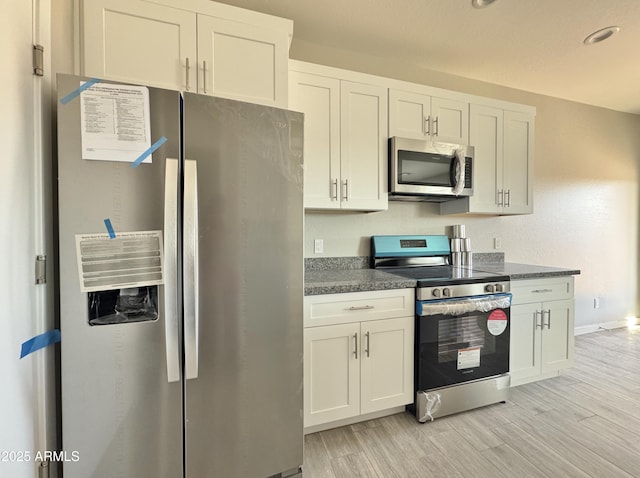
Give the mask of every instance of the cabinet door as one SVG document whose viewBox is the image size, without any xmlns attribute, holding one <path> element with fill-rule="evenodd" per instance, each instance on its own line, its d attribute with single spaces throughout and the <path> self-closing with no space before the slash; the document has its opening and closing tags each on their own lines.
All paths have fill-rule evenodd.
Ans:
<svg viewBox="0 0 640 478">
<path fill-rule="evenodd" d="M 387 88 L 371 85 L 341 81 L 341 196 L 343 209 L 364 210 L 386 210 L 388 206 L 387 197 L 387 158 L 388 154 L 387 139 Z"/>
<path fill-rule="evenodd" d="M 329 326 L 304 328 L 304 426 L 307 427 L 350 417 L 357 416 L 360 412 L 360 323 L 354 323 Z"/>
<path fill-rule="evenodd" d="M 542 373 L 553 372 L 566 368 L 572 365 L 574 353 L 574 302 L 571 298 L 566 300 L 544 302 L 541 307 L 543 314 L 544 327 L 542 336 L 541 351 L 542 360 L 541 365 Z"/>
<path fill-rule="evenodd" d="M 286 33 L 256 26 L 204 15 L 198 15 L 198 60 L 199 92 L 229 98 L 283 108 L 287 108 L 288 54 L 288 38 Z"/>
<path fill-rule="evenodd" d="M 474 148 L 473 183 L 474 191 L 473 195 L 469 200 L 470 212 L 491 213 L 499 213 L 503 208 L 499 205 L 503 199 L 499 193 L 502 189 L 503 153 L 503 110 L 495 108 L 471 104 L 470 109 L 470 143 Z"/>
<path fill-rule="evenodd" d="M 340 207 L 339 191 L 340 179 L 340 80 L 332 78 L 291 71 L 289 79 L 289 108 L 304 113 L 304 208 L 336 209 Z"/>
<path fill-rule="evenodd" d="M 164 6 L 132 0 L 93 0 L 83 2 L 82 17 L 82 73 L 87 76 L 105 78 L 127 82 L 138 83 L 170 89 L 196 90 L 196 14 Z M 189 71 L 186 63 L 190 64 Z"/>
<path fill-rule="evenodd" d="M 363 414 L 404 405 L 413 402 L 413 377 L 414 317 L 406 317 L 365 322 L 361 324 L 362 342 L 361 365 L 361 413 Z"/>
<path fill-rule="evenodd" d="M 537 303 L 512 306 L 510 310 L 510 363 L 509 370 L 511 377 L 511 384 L 514 386 L 531 381 L 540 374 L 541 366 L 541 316 L 540 312 L 541 304 Z"/>
<path fill-rule="evenodd" d="M 389 137 L 397 136 L 400 137 L 425 140 L 429 135 L 429 127 L 428 119 L 430 115 L 430 105 L 431 97 L 415 93 L 389 89 Z"/>
<path fill-rule="evenodd" d="M 431 115 L 434 122 L 431 127 L 434 140 L 458 144 L 469 144 L 469 103 L 461 101 L 445 98 L 431 97 Z"/>
<path fill-rule="evenodd" d="M 511 214 L 533 213 L 533 138 L 534 118 L 528 114 L 510 111 L 504 111 L 504 181 L 506 213 Z"/>
</svg>

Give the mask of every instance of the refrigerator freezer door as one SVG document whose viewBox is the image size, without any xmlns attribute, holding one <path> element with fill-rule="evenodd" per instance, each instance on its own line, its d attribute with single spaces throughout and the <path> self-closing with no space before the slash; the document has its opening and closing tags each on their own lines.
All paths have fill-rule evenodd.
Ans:
<svg viewBox="0 0 640 478">
<path fill-rule="evenodd" d="M 302 114 L 224 99 L 186 93 L 184 97 L 184 131 L 185 157 L 197 161 L 199 237 L 199 357 L 198 378 L 186 380 L 186 468 L 188 477 L 266 477 L 297 468 L 303 460 L 302 387 L 303 212 L 302 205 Z"/>
<path fill-rule="evenodd" d="M 168 141 L 153 154 L 153 162 L 132 168 L 131 163 L 82 159 L 81 147 L 81 110 L 80 97 L 58 106 L 58 156 L 59 284 L 60 292 L 62 449 L 68 453 L 77 452 L 79 460 L 64 463 L 64 478 L 100 478 L 146 476 L 173 478 L 182 476 L 182 383 L 167 380 L 164 301 L 164 285 L 154 286 L 159 303 L 157 319 L 93 326 L 88 324 L 88 293 L 81 292 L 76 253 L 76 235 L 106 232 L 104 219 L 109 218 L 116 235 L 124 231 L 162 231 L 164 214 L 165 157 L 178 157 L 180 96 L 177 92 L 149 88 L 152 142 L 163 135 Z M 60 74 L 58 78 L 58 91 L 61 97 L 79 88 L 82 78 Z M 129 303 L 136 300 L 135 288 L 120 290 L 121 301 Z"/>
</svg>

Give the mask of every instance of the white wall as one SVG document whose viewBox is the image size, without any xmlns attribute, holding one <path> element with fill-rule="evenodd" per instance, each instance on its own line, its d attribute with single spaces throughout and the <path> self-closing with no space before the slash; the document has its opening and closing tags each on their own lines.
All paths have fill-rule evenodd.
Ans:
<svg viewBox="0 0 640 478">
<path fill-rule="evenodd" d="M 20 349 L 23 342 L 49 329 L 52 325 L 51 297 L 48 287 L 34 285 L 34 261 L 36 254 L 50 254 L 47 245 L 47 230 L 50 225 L 50 197 L 45 197 L 51 190 L 43 185 L 49 181 L 50 150 L 42 146 L 49 141 L 49 119 L 42 120 L 42 115 L 47 116 L 47 106 L 40 98 L 48 93 L 48 77 L 38 79 L 32 75 L 32 43 L 39 42 L 48 48 L 49 1 L 24 1 L 2 0 L 0 27 L 0 56 L 3 61 L 0 89 L 4 94 L 0 119 L 0 142 L 2 149 L 0 184 L 0 250 L 4 253 L 0 263 L 0 359 L 0 451 L 24 453 L 21 455 L 5 455 L 0 463 L 0 476 L 17 478 L 37 476 L 37 464 L 32 460 L 37 452 L 54 448 L 54 417 L 47 414 L 54 410 L 52 391 L 54 380 L 53 349 L 44 350 L 20 359 Z"/>
<path fill-rule="evenodd" d="M 464 222 L 475 252 L 493 252 L 493 237 L 501 237 L 507 261 L 579 269 L 583 272 L 576 279 L 576 326 L 580 327 L 617 321 L 638 313 L 638 257 L 640 142 L 640 117 L 420 69 L 388 60 L 297 42 L 294 37 L 291 56 L 297 59 L 531 105 L 537 108 L 535 145 L 534 214 L 514 217 L 487 217 L 475 215 L 439 216 L 437 205 L 390 202 L 388 211 L 368 214 L 307 212 L 305 223 L 305 257 L 322 257 L 313 253 L 313 238 L 324 239 L 324 256 L 369 255 L 369 236 L 376 234 L 443 234 L 449 232 L 446 226 Z M 593 309 L 593 297 L 600 297 L 600 309 Z"/>
</svg>

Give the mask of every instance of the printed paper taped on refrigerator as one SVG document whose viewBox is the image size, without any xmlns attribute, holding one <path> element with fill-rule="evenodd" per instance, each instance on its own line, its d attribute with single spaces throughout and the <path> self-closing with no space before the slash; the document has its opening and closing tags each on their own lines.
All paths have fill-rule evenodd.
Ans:
<svg viewBox="0 0 640 478">
<path fill-rule="evenodd" d="M 82 157 L 86 160 L 97 160 L 133 162 L 142 154 L 149 149 L 151 144 L 149 89 L 142 86 L 122 85 L 103 83 L 97 83 L 81 93 L 81 119 Z M 149 154 L 142 162 L 147 163 L 152 162 Z"/>
<path fill-rule="evenodd" d="M 112 239 L 108 234 L 99 233 L 95 234 L 76 234 L 76 247 L 81 292 L 89 292 L 163 284 L 163 250 L 162 231 L 138 231 L 136 232 L 118 232 L 116 237 Z"/>
</svg>

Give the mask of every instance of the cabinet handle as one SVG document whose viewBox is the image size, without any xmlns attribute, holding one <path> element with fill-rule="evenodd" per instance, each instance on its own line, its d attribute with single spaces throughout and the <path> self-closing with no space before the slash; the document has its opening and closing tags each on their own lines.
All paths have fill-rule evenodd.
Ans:
<svg viewBox="0 0 640 478">
<path fill-rule="evenodd" d="M 348 201 L 349 197 L 349 184 L 348 179 L 345 179 L 344 184 L 345 193 L 344 194 L 344 200 L 347 201 Z"/>
<path fill-rule="evenodd" d="M 433 120 L 434 126 L 435 124 L 435 129 L 434 136 L 438 136 L 439 130 L 439 118 L 437 117 Z"/>
<path fill-rule="evenodd" d="M 367 357 L 370 357 L 370 333 L 368 332 L 367 331 L 365 335 L 366 339 L 366 348 L 365 350 Z"/>
<path fill-rule="evenodd" d="M 542 316 L 543 315 L 541 311 L 536 310 L 534 314 L 534 320 L 536 325 L 536 329 L 538 328 L 543 329 L 544 325 L 543 323 L 543 319 L 541 318 L 540 322 L 538 322 L 538 315 Z"/>
<path fill-rule="evenodd" d="M 206 75 L 207 71 L 206 64 L 206 60 L 203 60 L 203 93 L 206 94 L 207 94 L 207 80 Z"/>
<path fill-rule="evenodd" d="M 510 207 L 510 189 L 507 189 L 505 193 L 505 207 Z"/>
<path fill-rule="evenodd" d="M 424 123 L 423 130 L 425 135 L 430 135 L 430 116 L 424 118 Z"/>
<path fill-rule="evenodd" d="M 189 57 L 186 57 L 186 64 L 185 62 L 186 68 L 186 91 L 190 91 L 190 62 Z"/>
<path fill-rule="evenodd" d="M 549 309 L 545 311 L 542 311 L 543 325 L 544 328 L 544 318 L 546 312 L 547 318 L 547 324 L 546 322 L 547 329 L 550 329 L 551 327 L 551 310 Z"/>
<path fill-rule="evenodd" d="M 501 188 L 497 193 L 498 199 L 498 206 L 501 207 L 504 205 L 504 192 Z"/>
<path fill-rule="evenodd" d="M 363 306 L 352 306 L 347 309 L 348 310 L 352 311 L 361 310 L 365 310 L 374 309 L 375 307 L 376 306 L 369 305 L 365 305 Z"/>
<path fill-rule="evenodd" d="M 546 288 L 544 289 L 540 289 L 532 290 L 532 293 L 548 293 L 553 291 L 553 289 Z"/>
<path fill-rule="evenodd" d="M 354 352 L 355 359 L 358 359 L 358 333 L 355 333 L 353 337 L 354 339 Z"/>
<path fill-rule="evenodd" d="M 334 179 L 331 183 L 331 190 L 332 188 L 331 199 L 334 200 L 338 201 L 338 179 Z"/>
</svg>

